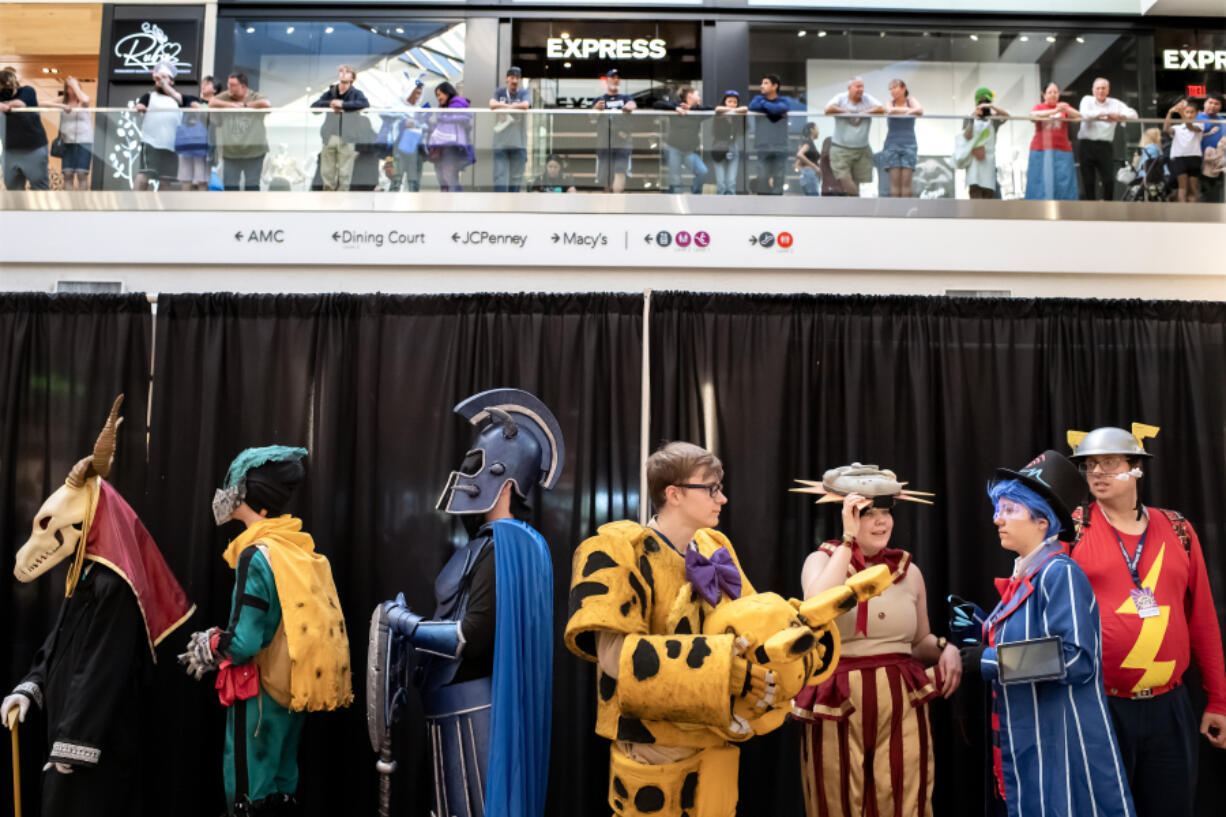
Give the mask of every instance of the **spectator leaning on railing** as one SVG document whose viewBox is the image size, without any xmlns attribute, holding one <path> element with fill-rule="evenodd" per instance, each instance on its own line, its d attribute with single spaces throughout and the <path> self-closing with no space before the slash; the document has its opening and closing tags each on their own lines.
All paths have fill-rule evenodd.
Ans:
<svg viewBox="0 0 1226 817">
<path fill-rule="evenodd" d="M 213 143 L 209 117 L 204 110 L 216 93 L 215 79 L 211 76 L 201 78 L 199 98 L 184 94 L 183 107 L 190 110 L 185 111 L 176 134 L 175 149 L 178 156 L 178 179 L 181 189 L 203 191 L 207 190 L 211 174 Z"/>
<path fill-rule="evenodd" d="M 753 98 L 748 106 L 749 112 L 763 115 L 754 119 L 754 144 L 758 157 L 757 193 L 761 194 L 782 195 L 788 155 L 788 114 L 792 107 L 792 98 L 779 93 L 781 78 L 774 74 L 767 74 L 760 81 L 760 93 Z"/>
<path fill-rule="evenodd" d="M 1137 112 L 1118 99 L 1109 96 L 1110 85 L 1107 79 L 1100 77 L 1093 80 L 1092 95 L 1083 96 L 1079 106 L 1079 112 L 1082 119 L 1078 134 L 1078 143 L 1081 183 L 1081 199 L 1094 200 L 1099 198 L 1096 188 L 1096 177 L 1102 181 L 1102 200 L 1112 200 L 1115 182 L 1114 137 L 1117 123 L 1129 119 L 1137 119 Z"/>
<path fill-rule="evenodd" d="M 429 160 L 435 164 L 435 170 L 441 190 L 445 192 L 461 192 L 460 172 L 475 161 L 475 155 L 472 138 L 472 114 L 453 110 L 470 108 L 468 100 L 460 95 L 451 82 L 439 82 L 434 91 L 441 112 L 435 114 L 427 141 Z"/>
<path fill-rule="evenodd" d="M 344 115 L 368 108 L 370 104 L 363 92 L 355 87 L 356 71 L 351 65 L 338 66 L 338 81 L 332 85 L 312 104 L 311 108 L 329 108 L 331 112 L 325 116 L 320 132 L 322 143 L 320 158 L 320 171 L 324 191 L 349 190 L 356 158 L 355 135 L 360 132 L 354 123 L 347 126 Z"/>
<path fill-rule="evenodd" d="M 624 193 L 626 178 L 630 168 L 633 141 L 631 124 L 618 116 L 602 117 L 595 121 L 596 129 L 597 181 L 607 192 Z M 607 71 L 602 79 L 606 93 L 596 98 L 592 109 L 596 111 L 619 111 L 623 114 L 631 114 L 638 106 L 632 96 L 620 93 L 620 75 L 616 67 Z"/>
<path fill-rule="evenodd" d="M 180 108 L 190 103 L 173 85 L 178 69 L 171 62 L 160 62 L 153 68 L 152 75 L 154 90 L 140 96 L 135 104 L 135 110 L 143 114 L 140 126 L 142 156 L 139 170 L 133 179 L 133 190 L 147 190 L 155 179 L 159 184 L 173 183 L 177 178 L 178 158 L 175 149 L 175 140 L 181 120 Z"/>
<path fill-rule="evenodd" d="M 877 100 L 865 92 L 863 78 L 855 77 L 848 83 L 847 91 L 837 95 L 828 102 L 824 112 L 829 115 L 837 115 L 829 161 L 847 196 L 859 196 L 859 184 L 871 182 L 873 165 L 871 149 L 868 144 L 871 122 L 869 116 L 847 116 L 847 114 L 881 114 L 885 112 L 884 106 Z"/>
<path fill-rule="evenodd" d="M 37 95 L 33 87 L 21 85 L 16 70 L 6 68 L 0 71 L 0 113 L 5 113 L 3 173 L 5 187 L 11 191 L 25 190 L 28 182 L 30 190 L 49 190 L 48 153 L 48 141 L 39 113 L 13 113 L 25 107 L 38 107 Z"/>
<path fill-rule="evenodd" d="M 701 195 L 707 168 L 701 157 L 701 129 L 706 117 L 688 116 L 689 112 L 713 110 L 708 106 L 702 106 L 699 92 L 688 86 L 681 86 L 675 98 L 659 100 L 653 105 L 656 109 L 673 111 L 675 116 L 669 118 L 665 125 L 664 152 L 669 178 L 669 193 L 675 194 L 681 192 L 683 169 L 688 168 L 693 174 L 693 181 L 689 192 Z"/>
<path fill-rule="evenodd" d="M 911 96 L 905 81 L 893 78 L 888 85 L 890 99 L 885 108 L 885 112 L 889 117 L 887 121 L 887 135 L 882 149 L 883 165 L 888 172 L 890 180 L 891 197 L 911 197 L 913 193 L 913 176 L 918 158 L 918 148 L 915 132 L 916 117 L 923 115 L 923 109 L 918 100 Z"/>
<path fill-rule="evenodd" d="M 399 189 L 402 183 L 405 192 L 419 192 L 425 146 L 423 140 L 426 123 L 426 114 L 420 112 L 430 107 L 429 103 L 421 101 L 424 91 L 424 83 L 418 78 L 406 99 L 403 108 L 404 114 L 400 121 L 399 128 L 395 130 L 393 154 L 394 172 L 392 188 Z"/>
<path fill-rule="evenodd" d="M 264 158 L 268 151 L 264 114 L 236 112 L 222 115 L 217 130 L 223 162 L 223 182 L 226 190 L 258 190 Z M 227 78 L 227 91 L 216 95 L 209 102 L 209 108 L 266 110 L 271 107 L 270 101 L 249 86 L 247 74 L 235 71 Z"/>
<path fill-rule="evenodd" d="M 525 113 L 520 113 L 531 108 L 531 92 L 522 86 L 522 69 L 513 66 L 507 69 L 504 87 L 497 89 L 489 102 L 490 110 L 513 111 L 517 113 L 502 113 L 493 126 L 493 192 L 519 192 L 522 184 L 526 163 Z"/>
<path fill-rule="evenodd" d="M 1029 200 L 1076 200 L 1078 196 L 1072 149 L 1068 136 L 1067 121 L 1080 119 L 1079 111 L 1060 99 L 1060 88 L 1053 81 L 1044 88 L 1043 101 L 1033 107 L 1030 116 L 1035 123 L 1035 132 L 1030 147 L 1025 198 Z"/>
<path fill-rule="evenodd" d="M 744 145 L 745 120 L 743 116 L 735 120 L 730 115 L 737 114 L 746 114 L 748 110 L 747 106 L 741 105 L 739 92 L 730 89 L 724 92 L 722 104 L 715 107 L 715 116 L 712 126 L 712 142 L 710 152 L 716 180 L 717 195 L 732 195 L 737 192 L 738 178 L 738 161 Z"/>
<path fill-rule="evenodd" d="M 1222 106 L 1222 97 L 1218 94 L 1212 94 L 1205 99 L 1202 112 L 1195 118 L 1206 130 L 1201 142 L 1203 163 L 1200 183 L 1201 187 L 1201 201 L 1219 203 L 1223 201 L 1223 182 L 1226 175 L 1223 171 L 1223 148 L 1220 141 L 1226 124 L 1221 114 Z"/>
<path fill-rule="evenodd" d="M 52 102 L 47 106 L 61 109 L 58 135 L 64 148 L 60 158 L 65 190 L 83 190 L 88 189 L 94 134 L 94 127 L 92 123 L 92 113 L 88 108 L 90 101 L 76 76 L 68 76 L 60 93 L 62 102 Z"/>
</svg>

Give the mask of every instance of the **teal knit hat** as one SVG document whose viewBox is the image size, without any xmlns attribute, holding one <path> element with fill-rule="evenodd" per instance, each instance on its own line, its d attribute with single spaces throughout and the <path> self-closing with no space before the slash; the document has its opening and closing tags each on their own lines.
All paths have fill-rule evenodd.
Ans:
<svg viewBox="0 0 1226 817">
<path fill-rule="evenodd" d="M 305 448 L 276 445 L 244 449 L 229 466 L 223 487 L 216 491 L 213 501 L 213 510 L 216 524 L 220 525 L 227 521 L 246 498 L 247 492 L 246 480 L 248 473 L 270 463 L 297 463 L 309 453 Z"/>
</svg>

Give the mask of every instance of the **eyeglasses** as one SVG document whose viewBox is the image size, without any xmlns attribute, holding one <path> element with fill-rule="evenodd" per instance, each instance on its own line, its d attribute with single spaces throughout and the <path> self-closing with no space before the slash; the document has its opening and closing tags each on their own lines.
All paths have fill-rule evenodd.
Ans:
<svg viewBox="0 0 1226 817">
<path fill-rule="evenodd" d="M 1122 466 L 1126 466 L 1126 458 L 1122 456 L 1105 456 L 1101 457 L 1089 457 L 1081 463 L 1080 470 L 1084 473 L 1092 473 L 1096 472 L 1110 474 L 1118 473 L 1122 470 Z"/>
<path fill-rule="evenodd" d="M 1007 519 L 1028 519 L 1032 517 L 1030 511 L 1026 506 L 1008 499 L 1002 498 L 997 501 L 996 508 L 993 518 L 994 520 L 1002 518 Z"/>
<path fill-rule="evenodd" d="M 714 483 L 685 483 L 675 484 L 675 487 L 691 489 L 696 489 L 706 490 L 712 499 L 715 499 L 717 496 L 724 495 L 723 486 L 719 481 Z"/>
</svg>

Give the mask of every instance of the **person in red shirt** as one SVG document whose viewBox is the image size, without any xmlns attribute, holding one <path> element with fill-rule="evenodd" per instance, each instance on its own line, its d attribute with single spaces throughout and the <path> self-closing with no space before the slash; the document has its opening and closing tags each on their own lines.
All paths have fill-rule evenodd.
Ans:
<svg viewBox="0 0 1226 817">
<path fill-rule="evenodd" d="M 1196 719 L 1182 677 L 1191 660 L 1197 661 L 1208 703 L 1198 729 L 1215 747 L 1226 748 L 1226 681 L 1221 636 L 1201 546 L 1192 525 L 1177 512 L 1143 505 L 1138 494 L 1143 461 L 1152 457 L 1142 446 L 1143 437 L 1156 435 L 1158 428 L 1134 424 L 1132 432 L 1108 426 L 1086 433 L 1070 431 L 1071 458 L 1083 468 L 1093 499 L 1074 515 L 1080 527 L 1071 555 L 1086 573 L 1099 603 L 1102 631 L 1103 675 L 1112 717 L 1139 817 L 1194 813 L 1197 763 Z"/>
<path fill-rule="evenodd" d="M 1077 200 L 1078 190 L 1074 167 L 1074 158 L 1067 130 L 1068 122 L 1081 119 L 1078 109 L 1060 99 L 1061 93 L 1057 84 L 1051 81 L 1045 88 L 1042 101 L 1031 109 L 1030 119 L 1035 122 L 1035 133 L 1030 145 L 1025 196 L 1029 200 Z"/>
</svg>

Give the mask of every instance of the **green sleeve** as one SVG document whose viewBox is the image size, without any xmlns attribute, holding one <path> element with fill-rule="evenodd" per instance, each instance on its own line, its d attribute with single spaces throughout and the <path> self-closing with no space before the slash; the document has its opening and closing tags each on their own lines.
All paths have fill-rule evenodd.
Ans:
<svg viewBox="0 0 1226 817">
<path fill-rule="evenodd" d="M 237 568 L 230 623 L 219 639 L 219 650 L 236 664 L 246 663 L 259 651 L 270 644 L 281 619 L 281 610 L 273 573 L 267 559 L 257 547 L 251 547 L 242 554 Z"/>
</svg>

